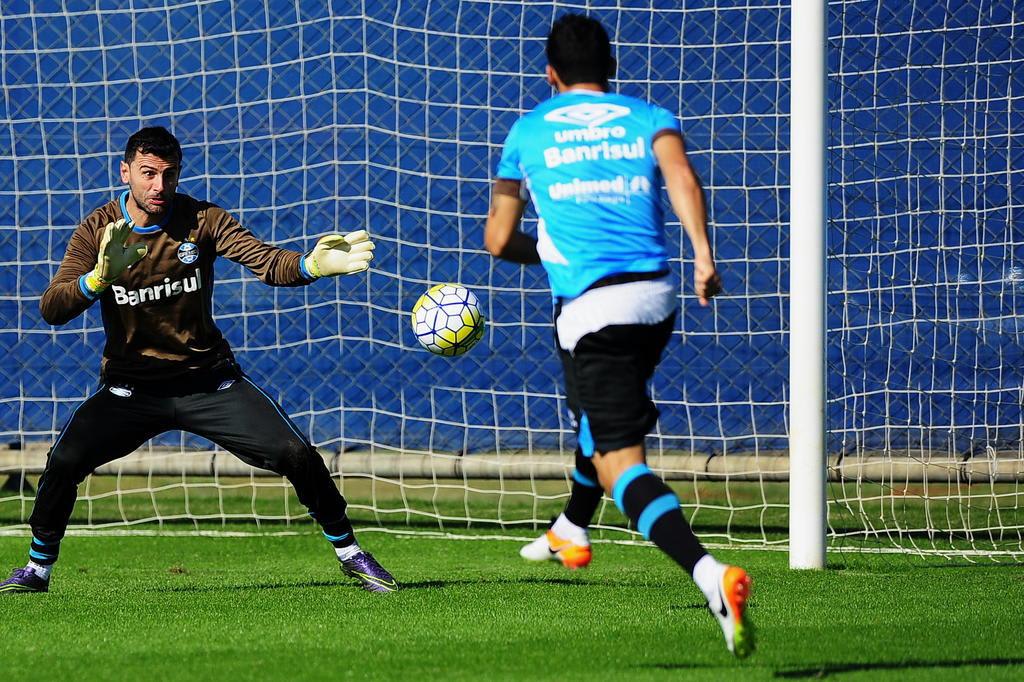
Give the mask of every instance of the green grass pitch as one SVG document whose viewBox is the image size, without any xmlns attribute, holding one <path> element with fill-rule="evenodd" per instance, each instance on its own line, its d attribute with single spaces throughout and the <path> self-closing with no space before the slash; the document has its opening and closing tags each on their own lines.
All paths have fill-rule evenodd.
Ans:
<svg viewBox="0 0 1024 682">
<path fill-rule="evenodd" d="M 759 649 L 748 661 L 732 660 L 697 590 L 683 573 L 652 547 L 599 544 L 590 568 L 571 573 L 554 564 L 528 564 L 517 557 L 519 543 L 508 540 L 456 540 L 364 532 L 359 536 L 406 587 L 394 595 L 365 594 L 341 575 L 327 545 L 311 528 L 296 535 L 232 537 L 68 537 L 48 595 L 8 595 L 0 600 L 3 679 L 160 680 L 233 679 L 335 680 L 341 679 L 762 680 L 772 679 L 899 680 L 1024 679 L 1024 652 L 1021 643 L 1024 576 L 1017 565 L 982 563 L 976 565 L 893 555 L 838 554 L 829 557 L 835 568 L 820 572 L 792 572 L 780 552 L 720 551 L 720 558 L 747 566 L 756 584 L 750 612 L 758 629 Z M 0 553 L 9 567 L 22 564 L 27 548 L 26 537 L 0 537 Z"/>
</svg>

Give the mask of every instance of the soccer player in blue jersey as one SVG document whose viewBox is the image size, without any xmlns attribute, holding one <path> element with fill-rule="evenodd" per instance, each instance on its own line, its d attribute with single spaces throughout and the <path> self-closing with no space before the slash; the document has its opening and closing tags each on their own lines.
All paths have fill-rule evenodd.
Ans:
<svg viewBox="0 0 1024 682">
<path fill-rule="evenodd" d="M 634 98 L 609 92 L 608 81 L 615 67 L 607 34 L 597 20 L 571 13 L 555 21 L 547 40 L 547 80 L 559 93 L 519 119 L 509 132 L 496 175 L 493 201 L 485 228 L 485 246 L 493 256 L 524 264 L 543 264 L 554 296 L 556 339 L 565 374 L 567 399 L 578 435 L 574 483 L 568 505 L 546 533 L 520 552 L 528 560 L 556 559 L 572 569 L 587 565 L 591 557 L 587 528 L 605 491 L 639 531 L 691 574 L 721 626 L 730 651 L 742 658 L 754 649 L 754 634 L 745 609 L 752 583 L 744 569 L 719 563 L 702 546 L 683 516 L 677 496 L 645 463 L 644 439 L 659 417 L 646 386 L 670 337 L 676 314 L 678 288 L 669 271 L 659 192 L 663 179 L 673 206 L 695 250 L 694 288 L 702 306 L 721 289 L 707 233 L 703 190 L 688 161 L 678 121 L 669 111 Z M 539 217 L 536 239 L 519 229 L 527 195 L 532 198 Z"/>
</svg>

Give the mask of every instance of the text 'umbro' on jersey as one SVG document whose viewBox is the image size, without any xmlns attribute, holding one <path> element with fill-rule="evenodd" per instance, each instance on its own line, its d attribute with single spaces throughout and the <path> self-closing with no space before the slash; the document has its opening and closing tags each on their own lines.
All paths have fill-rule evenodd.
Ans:
<svg viewBox="0 0 1024 682">
<path fill-rule="evenodd" d="M 616 274 L 660 271 L 668 268 L 660 196 L 661 177 L 652 149 L 653 140 L 664 133 L 680 134 L 678 121 L 669 111 L 626 95 L 579 90 L 562 93 L 544 102 L 515 122 L 506 140 L 496 178 L 524 181 L 539 216 L 537 248 L 556 298 L 573 298 L 602 277 Z"/>
</svg>

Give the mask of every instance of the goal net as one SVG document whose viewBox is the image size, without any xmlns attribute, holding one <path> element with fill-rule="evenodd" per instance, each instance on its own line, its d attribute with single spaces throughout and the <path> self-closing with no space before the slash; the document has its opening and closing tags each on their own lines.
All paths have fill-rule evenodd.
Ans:
<svg viewBox="0 0 1024 682">
<path fill-rule="evenodd" d="M 832 533 L 836 541 L 859 536 L 926 551 L 1022 556 L 1022 541 L 1022 386 L 1024 278 L 1024 234 L 1016 223 L 1023 201 L 1021 81 L 1024 57 L 1012 44 L 1024 21 L 1013 2 L 927 3 L 844 2 L 831 5 L 829 48 L 829 225 L 828 285 L 829 449 L 836 467 L 830 492 Z"/>
<path fill-rule="evenodd" d="M 662 418 L 648 442 L 651 464 L 671 481 L 702 538 L 736 546 L 786 546 L 789 6 L 775 2 L 538 2 L 458 0 L 323 3 L 237 0 L 136 1 L 126 10 L 95 4 L 13 0 L 1 14 L 0 170 L 10 181 L 0 189 L 0 330 L 8 360 L 0 379 L 0 432 L 10 446 L 0 456 L 0 529 L 23 532 L 47 448 L 77 405 L 95 390 L 103 334 L 97 306 L 64 327 L 51 328 L 38 316 L 38 301 L 78 220 L 121 189 L 116 170 L 126 137 L 143 125 L 166 125 L 182 140 L 185 156 L 181 191 L 218 202 L 268 242 L 303 251 L 324 231 L 368 228 L 378 245 L 372 272 L 297 289 L 271 289 L 228 260 L 218 263 L 214 313 L 247 373 L 279 402 L 321 450 L 360 523 L 451 531 L 480 525 L 532 530 L 558 512 L 568 493 L 574 443 L 552 344 L 550 296 L 542 270 L 493 262 L 481 244 L 493 170 L 510 124 L 552 93 L 544 80 L 544 39 L 553 19 L 565 11 L 588 11 L 609 29 L 619 64 L 613 88 L 678 111 L 693 163 L 706 185 L 716 254 L 727 290 L 706 310 L 691 298 L 691 255 L 677 223 L 667 226 L 682 312 L 652 388 Z M 1021 22 L 1010 1 L 910 4 L 895 11 L 878 0 L 829 5 L 829 512 L 833 545 L 1001 555 L 1021 553 L 1020 350 L 1015 297 L 1024 296 L 1024 261 L 1012 218 L 1019 197 L 1019 53 L 1011 45 Z M 73 527 L 224 528 L 233 522 L 309 523 L 285 482 L 248 468 L 214 445 L 188 434 L 167 433 L 81 486 Z M 434 357 L 419 348 L 409 326 L 409 309 L 429 285 L 448 281 L 465 283 L 482 299 L 489 326 L 481 344 L 461 358 Z M 600 537 L 630 538 L 618 510 L 606 502 L 595 519 Z"/>
</svg>

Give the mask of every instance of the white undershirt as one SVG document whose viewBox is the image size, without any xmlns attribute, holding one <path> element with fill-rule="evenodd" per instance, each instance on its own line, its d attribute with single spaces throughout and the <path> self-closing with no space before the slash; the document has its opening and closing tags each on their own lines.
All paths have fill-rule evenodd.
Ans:
<svg viewBox="0 0 1024 682">
<path fill-rule="evenodd" d="M 656 324 L 664 320 L 676 310 L 679 289 L 670 275 L 658 279 L 630 282 L 591 289 L 563 304 L 555 324 L 560 347 L 572 353 L 581 337 L 608 326 L 631 324 Z"/>
</svg>

